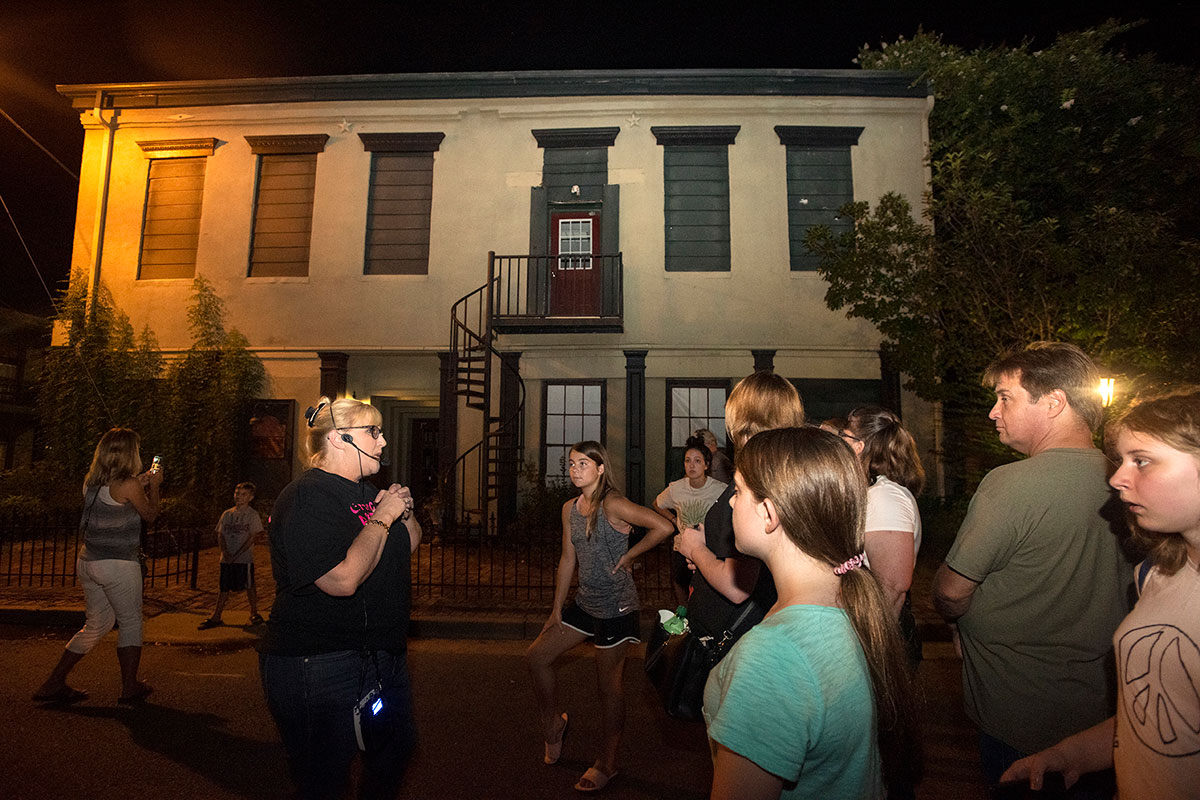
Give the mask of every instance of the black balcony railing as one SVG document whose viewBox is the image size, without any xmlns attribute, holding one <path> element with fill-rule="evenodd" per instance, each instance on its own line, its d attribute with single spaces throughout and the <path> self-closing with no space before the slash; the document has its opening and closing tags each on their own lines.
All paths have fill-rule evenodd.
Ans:
<svg viewBox="0 0 1200 800">
<path fill-rule="evenodd" d="M 623 317 L 623 256 L 619 253 L 584 256 L 514 255 L 489 255 L 489 283 L 492 287 L 492 328 L 498 332 L 620 331 Z M 594 273 L 588 297 L 576 298 L 565 307 L 556 295 L 565 274 L 579 274 L 581 263 Z M 567 270 L 560 269 L 565 263 Z"/>
</svg>

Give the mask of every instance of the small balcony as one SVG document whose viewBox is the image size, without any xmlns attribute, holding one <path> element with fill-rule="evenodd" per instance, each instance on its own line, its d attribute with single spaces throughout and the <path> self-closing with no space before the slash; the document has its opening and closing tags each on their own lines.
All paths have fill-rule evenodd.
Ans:
<svg viewBox="0 0 1200 800">
<path fill-rule="evenodd" d="M 623 331 L 623 263 L 621 254 L 529 255 L 498 255 L 489 252 L 489 286 L 491 293 L 486 306 L 491 309 L 491 329 L 499 333 L 581 333 L 596 332 L 619 333 Z"/>
</svg>

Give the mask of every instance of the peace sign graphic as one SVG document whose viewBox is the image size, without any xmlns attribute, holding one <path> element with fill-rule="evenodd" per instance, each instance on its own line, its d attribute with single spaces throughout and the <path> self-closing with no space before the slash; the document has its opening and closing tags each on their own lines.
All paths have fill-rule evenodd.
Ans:
<svg viewBox="0 0 1200 800">
<path fill-rule="evenodd" d="M 1173 625 L 1159 624 L 1135 628 L 1125 633 L 1118 642 L 1118 656 L 1126 689 L 1122 694 L 1124 707 L 1133 731 L 1144 744 L 1155 752 L 1168 757 L 1190 756 L 1200 752 L 1200 647 L 1183 631 Z"/>
</svg>

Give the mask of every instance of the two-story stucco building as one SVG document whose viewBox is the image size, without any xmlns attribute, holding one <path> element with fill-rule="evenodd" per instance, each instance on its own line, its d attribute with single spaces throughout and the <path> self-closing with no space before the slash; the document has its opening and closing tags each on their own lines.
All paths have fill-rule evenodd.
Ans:
<svg viewBox="0 0 1200 800">
<path fill-rule="evenodd" d="M 707 426 L 723 438 L 722 405 L 734 382 L 766 366 L 795 381 L 816 420 L 873 400 L 901 409 L 929 457 L 934 444 L 931 411 L 900 390 L 899 376 L 881 363 L 877 330 L 825 308 L 823 283 L 801 241 L 812 224 L 844 225 L 835 212 L 843 203 L 900 191 L 918 206 L 928 183 L 926 156 L 931 95 L 908 74 L 850 71 L 718 70 L 429 74 L 62 86 L 86 128 L 74 249 L 75 279 L 104 285 L 137 326 L 149 324 L 168 353 L 190 343 L 183 310 L 195 275 L 205 276 L 226 302 L 228 317 L 266 364 L 271 384 L 258 416 L 274 416 L 293 435 L 319 394 L 352 394 L 382 409 L 392 457 L 391 477 L 432 493 L 439 469 L 463 507 L 480 517 L 513 512 L 519 456 L 542 476 L 560 475 L 566 446 L 581 438 L 599 438 L 608 447 L 633 498 L 649 498 L 679 472 L 679 449 L 688 431 Z M 299 455 L 272 451 L 293 473 Z M 483 440 L 453 471 L 450 465 Z"/>
</svg>

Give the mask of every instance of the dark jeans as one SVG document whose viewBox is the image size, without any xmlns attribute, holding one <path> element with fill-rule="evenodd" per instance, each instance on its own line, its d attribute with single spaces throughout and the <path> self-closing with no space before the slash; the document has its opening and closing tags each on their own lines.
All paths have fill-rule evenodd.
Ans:
<svg viewBox="0 0 1200 800">
<path fill-rule="evenodd" d="M 990 786 L 995 786 L 1003 772 L 1016 761 L 1029 755 L 1019 751 L 1000 740 L 981 731 L 979 736 L 981 761 L 985 779 Z M 1036 796 L 1071 798 L 1069 800 L 1111 800 L 1115 792 L 1115 774 L 1110 770 L 1086 774 L 1066 793 L 1041 793 Z"/>
<path fill-rule="evenodd" d="M 259 654 L 260 674 L 269 709 L 277 725 L 286 751 L 290 772 L 300 798 L 340 798 L 348 780 L 351 761 L 359 751 L 354 730 L 353 708 L 363 693 L 375 684 L 377 660 L 385 704 L 394 712 L 390 719 L 394 735 L 380 751 L 364 754 L 360 798 L 395 798 L 407 763 L 416 743 L 410 682 L 405 655 L 376 650 L 373 658 L 359 651 L 340 651 L 310 656 L 283 656 Z"/>
</svg>

